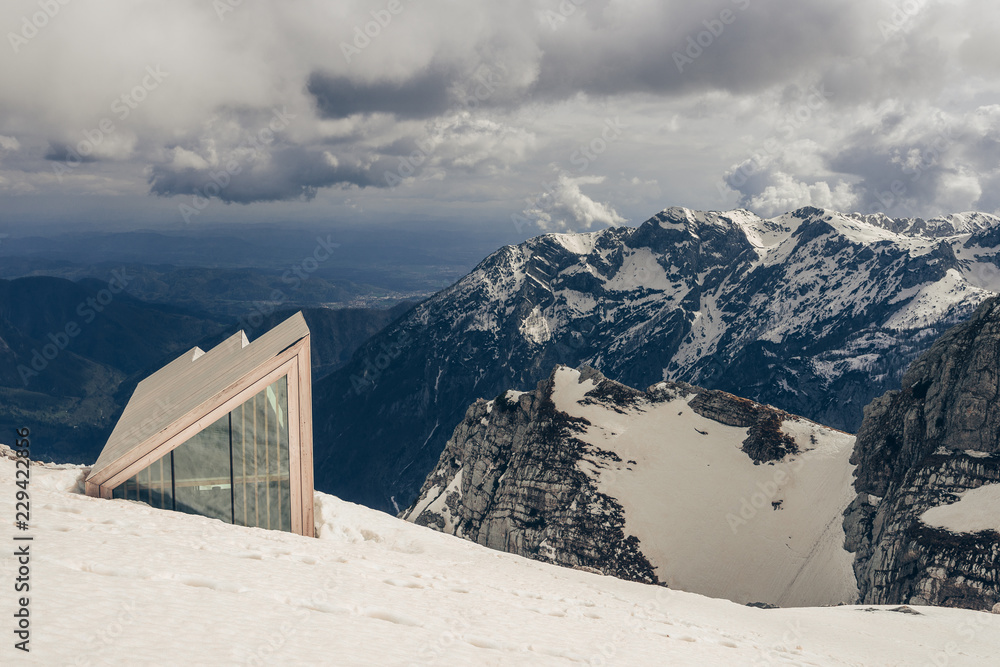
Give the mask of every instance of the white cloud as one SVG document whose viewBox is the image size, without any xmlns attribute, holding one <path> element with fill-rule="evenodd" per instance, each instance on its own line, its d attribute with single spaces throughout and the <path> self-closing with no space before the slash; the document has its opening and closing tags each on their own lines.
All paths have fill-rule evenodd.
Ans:
<svg viewBox="0 0 1000 667">
<path fill-rule="evenodd" d="M 595 225 L 609 226 L 624 223 L 625 219 L 618 214 L 610 205 L 598 202 L 582 192 L 580 186 L 602 184 L 605 177 L 571 177 L 563 173 L 559 175 L 554 183 L 526 210 L 526 214 L 537 221 L 538 226 L 544 231 L 582 231 L 590 229 Z"/>
<path fill-rule="evenodd" d="M 833 188 L 825 181 L 810 183 L 799 181 L 789 174 L 782 172 L 777 172 L 772 175 L 772 184 L 765 187 L 762 192 L 749 198 L 746 206 L 764 216 L 771 216 L 806 206 L 844 211 L 852 211 L 856 208 L 857 198 L 849 184 L 843 181 L 837 182 Z"/>
<path fill-rule="evenodd" d="M 20 147 L 20 142 L 16 138 L 7 136 L 0 135 L 0 150 L 7 151 L 17 151 Z"/>
</svg>

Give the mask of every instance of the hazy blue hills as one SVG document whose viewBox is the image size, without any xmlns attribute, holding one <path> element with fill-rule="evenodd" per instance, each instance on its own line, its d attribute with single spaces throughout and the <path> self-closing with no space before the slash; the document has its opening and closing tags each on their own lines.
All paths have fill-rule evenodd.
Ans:
<svg viewBox="0 0 1000 667">
<path fill-rule="evenodd" d="M 63 278 L 40 276 L 0 281 L 0 433 L 28 425 L 35 435 L 33 453 L 39 458 L 80 463 L 93 463 L 137 383 L 184 351 L 196 345 L 208 349 L 242 327 L 252 340 L 288 317 L 296 308 L 242 303 L 242 319 L 208 313 L 213 307 L 214 294 L 225 291 L 224 284 L 207 281 L 197 293 L 206 295 L 207 304 L 195 298 L 183 305 L 149 303 L 119 289 L 121 283 L 87 278 L 74 282 Z M 313 375 L 318 380 L 343 364 L 360 344 L 409 309 L 413 303 L 403 303 L 388 309 L 342 308 L 302 308 L 313 335 Z M 120 275 L 130 288 L 138 278 L 127 273 Z"/>
</svg>

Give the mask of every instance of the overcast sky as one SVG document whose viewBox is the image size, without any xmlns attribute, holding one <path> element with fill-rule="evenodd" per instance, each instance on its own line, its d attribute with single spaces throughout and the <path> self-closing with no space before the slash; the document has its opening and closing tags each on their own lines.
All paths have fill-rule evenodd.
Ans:
<svg viewBox="0 0 1000 667">
<path fill-rule="evenodd" d="M 725 0 L 710 2 L 662 0 L 166 0 L 3 0 L 0 11 L 0 231 L 36 221 L 147 227 L 270 221 L 419 224 L 437 221 L 487 227 L 506 226 L 521 236 L 639 222 L 669 205 L 711 210 L 744 207 L 766 216 L 807 205 L 906 216 L 1000 208 L 1000 4 L 983 0 Z"/>
</svg>

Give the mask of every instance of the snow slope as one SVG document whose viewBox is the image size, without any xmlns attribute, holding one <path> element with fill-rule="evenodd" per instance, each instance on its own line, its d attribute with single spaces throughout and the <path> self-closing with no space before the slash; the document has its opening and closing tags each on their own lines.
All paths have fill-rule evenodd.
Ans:
<svg viewBox="0 0 1000 667">
<path fill-rule="evenodd" d="M 930 526 L 947 530 L 956 533 L 974 533 L 984 531 L 992 531 L 1000 533 L 1000 484 L 989 484 L 960 493 L 958 502 L 947 505 L 940 505 L 929 509 L 921 515 L 921 521 Z"/>
<path fill-rule="evenodd" d="M 557 370 L 553 399 L 558 410 L 591 422 L 577 438 L 602 450 L 615 452 L 623 463 L 608 465 L 605 460 L 584 460 L 601 491 L 618 500 L 625 510 L 626 532 L 636 536 L 661 581 L 673 588 L 744 602 L 766 602 L 783 606 L 847 603 L 857 599 L 852 554 L 844 549 L 842 514 L 853 498 L 851 455 L 855 437 L 803 420 L 785 420 L 781 429 L 794 438 L 801 453 L 788 456 L 773 465 L 756 465 L 741 448 L 748 429 L 729 426 L 699 415 L 687 405 L 693 394 L 661 403 L 642 403 L 627 409 L 584 398 L 596 386 L 592 380 L 580 382 L 580 371 L 564 367 Z"/>
<path fill-rule="evenodd" d="M 13 601 L 5 592 L 0 613 L 7 623 L 0 646 L 0 665 L 554 665 L 860 665 L 989 665 L 1000 651 L 1000 616 L 954 609 L 921 608 L 918 616 L 882 608 L 849 607 L 765 610 L 543 564 L 491 550 L 317 493 L 318 539 L 224 524 L 216 520 L 159 510 L 131 501 L 94 499 L 78 494 L 83 467 L 32 467 L 31 653 L 15 651 L 10 631 Z M 0 456 L 0 506 L 13 513 L 14 464 Z M 12 550 L 4 548 L 0 567 L 5 589 L 15 576 Z M 10 545 L 10 522 L 5 520 L 2 538 Z"/>
</svg>

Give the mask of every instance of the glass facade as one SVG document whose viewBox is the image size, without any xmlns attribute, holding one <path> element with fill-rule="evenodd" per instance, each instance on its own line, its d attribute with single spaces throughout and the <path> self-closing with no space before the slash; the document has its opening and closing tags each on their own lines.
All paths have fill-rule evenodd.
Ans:
<svg viewBox="0 0 1000 667">
<path fill-rule="evenodd" d="M 174 510 L 193 514 L 199 514 L 232 523 L 232 491 L 230 443 L 230 415 L 227 414 L 172 451 L 174 488 Z"/>
<path fill-rule="evenodd" d="M 287 531 L 291 531 L 291 512 L 289 450 L 289 426 L 287 422 L 287 377 L 282 377 L 248 400 L 113 490 L 113 497 L 142 501 L 156 507 L 212 517 L 231 523 Z"/>
</svg>

